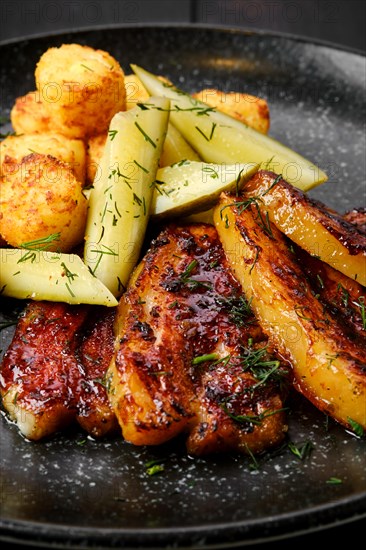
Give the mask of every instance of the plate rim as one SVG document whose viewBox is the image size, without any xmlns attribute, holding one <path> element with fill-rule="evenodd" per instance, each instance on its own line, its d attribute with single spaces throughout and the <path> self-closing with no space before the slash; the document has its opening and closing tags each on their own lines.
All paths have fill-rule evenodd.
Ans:
<svg viewBox="0 0 366 550">
<path fill-rule="evenodd" d="M 0 41 L 0 46 L 16 45 L 20 42 L 42 39 L 49 37 L 55 38 L 67 34 L 79 34 L 85 32 L 104 31 L 104 30 L 141 29 L 169 29 L 194 30 L 205 30 L 215 32 L 221 32 L 230 34 L 247 35 L 268 36 L 281 39 L 287 39 L 314 45 L 326 47 L 358 55 L 366 59 L 366 50 L 345 45 L 329 40 L 304 36 L 294 33 L 256 28 L 242 27 L 237 27 L 229 25 L 218 24 L 214 25 L 201 23 L 155 22 L 150 23 L 127 23 L 123 24 L 115 23 L 77 27 L 69 29 L 59 29 L 51 32 L 47 31 L 28 35 L 22 35 Z"/>
<path fill-rule="evenodd" d="M 215 524 L 185 527 L 138 528 L 105 528 L 79 527 L 23 520 L 13 521 L 0 521 L 0 540 L 11 540 L 18 543 L 22 540 L 28 543 L 47 544 L 62 544 L 61 548 L 68 547 L 85 548 L 90 546 L 80 546 L 81 542 L 86 540 L 100 543 L 99 550 L 114 547 L 115 543 L 124 543 L 123 548 L 138 548 L 134 546 L 125 546 L 138 539 L 139 544 L 149 543 L 142 548 L 152 548 L 151 544 L 164 544 L 168 548 L 172 541 L 172 534 L 176 537 L 175 543 L 177 548 L 188 548 L 180 544 L 194 543 L 204 536 L 208 543 L 203 548 L 208 550 L 216 548 L 224 548 L 228 550 L 238 546 L 288 540 L 302 535 L 313 534 L 366 519 L 366 494 L 358 499 L 360 503 L 364 505 L 364 510 L 360 513 L 355 512 L 352 516 L 332 518 L 331 522 L 323 522 L 310 528 L 301 522 L 304 516 L 304 511 L 269 516 L 265 520 L 255 519 L 248 521 L 236 521 L 229 524 L 223 522 Z M 331 506 L 325 504 L 311 508 L 313 514 L 321 511 L 332 512 L 343 506 L 347 502 L 355 499 L 345 498 Z M 267 536 L 250 536 L 253 528 L 258 528 L 262 531 L 270 527 L 275 530 Z M 290 531 L 283 529 L 288 518 L 288 516 L 295 520 L 296 528 Z M 230 543 L 224 535 L 237 534 L 240 529 L 241 536 Z M 23 539 L 15 535 L 22 535 L 28 537 Z M 199 547 L 189 545 L 190 550 Z M 113 546 L 107 543 L 113 539 Z M 159 546 L 160 550 L 164 548 Z"/>
</svg>

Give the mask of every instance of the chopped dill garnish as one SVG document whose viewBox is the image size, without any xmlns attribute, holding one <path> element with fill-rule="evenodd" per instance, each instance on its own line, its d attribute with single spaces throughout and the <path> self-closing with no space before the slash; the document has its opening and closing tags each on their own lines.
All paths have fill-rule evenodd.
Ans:
<svg viewBox="0 0 366 550">
<path fill-rule="evenodd" d="M 359 437 L 363 437 L 365 432 L 364 433 L 364 428 L 357 422 L 352 419 L 353 418 L 348 417 L 347 420 L 350 425 L 353 432 L 353 433 Z"/>
<path fill-rule="evenodd" d="M 81 66 L 87 70 L 91 72 L 95 72 L 93 69 L 82 63 L 81 62 Z"/>
<path fill-rule="evenodd" d="M 180 274 L 179 278 L 182 284 L 189 286 L 190 290 L 193 290 L 200 286 L 206 287 L 207 288 L 211 288 L 212 285 L 208 282 L 194 279 L 191 276 L 193 272 L 198 265 L 198 261 L 195 259 L 189 263 L 184 272 Z"/>
<path fill-rule="evenodd" d="M 248 321 L 248 317 L 252 317 L 252 311 L 251 307 L 252 297 L 248 301 L 244 295 L 239 296 L 221 297 L 217 299 L 218 304 L 228 309 L 229 313 L 229 319 L 237 326 L 245 326 Z"/>
<path fill-rule="evenodd" d="M 164 459 L 154 459 L 149 461 L 145 464 L 146 472 L 149 476 L 152 476 L 158 474 L 163 473 L 165 469 L 163 462 L 166 460 Z"/>
<path fill-rule="evenodd" d="M 66 275 L 66 276 L 71 284 L 75 278 L 79 276 L 78 275 L 77 273 L 72 273 L 68 268 L 64 262 L 61 263 L 61 268 L 62 266 L 64 270 L 62 274 L 62 275 Z"/>
<path fill-rule="evenodd" d="M 157 146 L 156 144 L 137 122 L 135 121 L 134 123 L 143 136 L 145 140 L 146 141 L 151 144 L 155 149 Z"/>
<path fill-rule="evenodd" d="M 199 365 L 207 361 L 217 361 L 218 357 L 219 356 L 215 353 L 210 353 L 212 354 L 206 354 L 199 356 L 194 357 L 192 360 L 192 365 Z"/>
<path fill-rule="evenodd" d="M 363 330 L 366 330 L 366 315 L 365 302 L 365 298 L 364 296 L 360 296 L 358 302 L 354 302 L 355 305 L 360 308 L 360 312 L 362 321 L 362 326 Z"/>
<path fill-rule="evenodd" d="M 133 160 L 133 163 L 139 168 L 143 171 L 148 174 L 149 172 L 149 170 L 140 164 L 135 160 Z"/>
<path fill-rule="evenodd" d="M 290 441 L 288 444 L 289 449 L 295 456 L 301 460 L 303 460 L 309 457 L 311 453 L 314 448 L 314 445 L 309 441 L 303 442 L 305 443 L 296 444 Z"/>
<path fill-rule="evenodd" d="M 210 133 L 208 136 L 197 126 L 195 126 L 195 128 L 203 137 L 208 142 L 212 140 L 216 126 L 218 126 L 213 121 Z"/>
<path fill-rule="evenodd" d="M 225 402 L 222 407 L 225 412 L 231 419 L 240 424 L 261 425 L 265 419 L 269 417 L 279 413 L 286 410 L 282 408 L 274 410 L 270 410 L 264 411 L 258 414 L 253 414 L 245 415 L 239 414 L 237 415 L 229 411 Z"/>
<path fill-rule="evenodd" d="M 204 166 L 202 171 L 205 173 L 209 174 L 212 179 L 218 179 L 219 177 L 219 175 L 217 171 L 212 167 L 208 166 Z"/>
<path fill-rule="evenodd" d="M 108 135 L 111 141 L 113 141 L 115 137 L 118 132 L 118 130 L 108 130 Z"/>
<path fill-rule="evenodd" d="M 118 256 L 118 254 L 109 247 L 105 246 L 107 245 L 102 244 L 103 250 L 100 250 L 96 249 L 90 250 L 91 253 L 95 253 L 99 255 L 99 257 L 93 269 L 90 269 L 92 275 L 95 275 L 95 273 L 100 263 L 103 256 L 103 255 L 107 255 Z"/>
<path fill-rule="evenodd" d="M 269 379 L 282 381 L 284 372 L 279 370 L 281 365 L 280 361 L 269 356 L 268 355 L 268 345 L 261 348 L 255 349 L 249 344 L 248 347 L 244 349 L 242 354 L 237 357 L 244 372 L 249 370 L 258 382 L 251 389 L 255 389 L 260 385 L 265 384 Z"/>
<path fill-rule="evenodd" d="M 326 484 L 333 485 L 338 485 L 343 483 L 343 481 L 339 478 L 333 476 L 326 480 Z"/>
<path fill-rule="evenodd" d="M 43 250 L 47 251 L 49 249 L 49 245 L 51 245 L 56 242 L 60 241 L 60 232 L 56 233 L 54 233 L 44 237 L 31 241 L 26 242 L 21 244 L 20 247 L 25 249 L 32 250 Z"/>
<path fill-rule="evenodd" d="M 304 310 L 309 309 L 308 306 L 295 306 L 294 309 L 297 316 L 301 319 L 308 320 L 306 321 L 311 321 L 312 319 L 304 314 Z"/>
</svg>

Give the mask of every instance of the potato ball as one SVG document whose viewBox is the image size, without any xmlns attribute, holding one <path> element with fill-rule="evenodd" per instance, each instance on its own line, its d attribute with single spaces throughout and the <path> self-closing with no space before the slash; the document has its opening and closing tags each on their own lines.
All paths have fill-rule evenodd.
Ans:
<svg viewBox="0 0 366 550">
<path fill-rule="evenodd" d="M 82 188 L 68 164 L 58 160 L 51 156 L 33 153 L 23 159 L 17 171 L 1 176 L 0 181 L 0 233 L 9 245 L 17 247 L 30 242 L 59 234 L 58 238 L 53 240 L 48 249 L 63 252 L 69 252 L 83 240 L 87 213 L 87 201 L 82 192 Z"/>
<path fill-rule="evenodd" d="M 125 98 L 124 73 L 119 63 L 107 52 L 78 44 L 65 44 L 57 48 L 49 48 L 41 57 L 36 67 L 35 74 L 37 88 L 41 95 L 41 99 L 48 113 L 52 119 L 52 124 L 56 130 L 71 137 L 86 138 L 92 135 L 101 134 L 107 130 L 111 119 L 115 113 L 125 109 Z"/>
<path fill-rule="evenodd" d="M 62 135 L 48 132 L 39 134 L 26 134 L 6 137 L 0 144 L 0 174 L 6 174 L 10 172 L 17 171 L 22 159 L 32 153 L 38 153 L 46 155 L 50 155 L 68 164 L 72 169 L 78 181 L 83 185 L 85 181 L 86 159 L 86 148 L 84 142 L 79 139 L 72 139 Z"/>
<path fill-rule="evenodd" d="M 100 161 L 103 154 L 104 149 L 107 138 L 107 134 L 101 134 L 103 135 L 92 136 L 89 140 L 87 144 L 86 157 L 86 184 L 89 185 L 93 184 L 94 180 L 100 177 Z"/>
<path fill-rule="evenodd" d="M 136 103 L 146 101 L 150 96 L 146 89 L 143 85 L 140 79 L 134 74 L 130 74 L 125 76 L 126 101 L 126 110 L 131 109 L 136 106 Z"/>
<path fill-rule="evenodd" d="M 17 98 L 10 114 L 11 123 L 14 130 L 17 134 L 31 134 L 48 132 L 52 130 L 52 125 L 50 117 L 40 97 L 40 93 L 37 91 L 32 91 L 25 95 Z"/>
</svg>

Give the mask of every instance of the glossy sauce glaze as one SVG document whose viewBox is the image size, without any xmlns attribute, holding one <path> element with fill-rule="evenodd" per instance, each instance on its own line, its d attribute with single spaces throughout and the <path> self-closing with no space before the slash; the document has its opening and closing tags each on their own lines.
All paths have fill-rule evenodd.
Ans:
<svg viewBox="0 0 366 550">
<path fill-rule="evenodd" d="M 271 377 L 261 384 L 252 357 L 258 357 L 257 365 L 267 370 L 275 365 L 278 375 L 285 370 L 271 353 L 268 343 L 227 264 L 226 258 L 214 227 L 203 224 L 183 226 L 170 225 L 156 239 L 135 273 L 128 289 L 120 303 L 116 324 L 119 341 L 115 358 L 110 367 L 109 395 L 126 439 L 136 444 L 156 444 L 164 442 L 182 432 L 187 434 L 187 450 L 196 455 L 232 449 L 244 452 L 262 450 L 283 440 L 286 428 L 279 378 Z"/>
<path fill-rule="evenodd" d="M 42 301 L 29 303 L 20 318 L 12 341 L 3 359 L 1 367 L 1 392 L 5 408 L 19 420 L 19 410 L 22 416 L 32 420 L 17 423 L 25 428 L 25 435 L 31 439 L 39 439 L 63 427 L 78 418 L 86 429 L 97 435 L 105 430 L 97 427 L 101 420 L 99 413 L 97 420 L 95 411 L 103 408 L 110 412 L 104 387 L 96 382 L 103 379 L 113 348 L 111 337 L 111 326 L 112 312 L 107 314 L 108 308 L 94 310 L 88 306 L 76 306 L 60 303 Z M 93 415 L 95 420 L 92 424 L 87 419 Z M 101 423 L 109 425 L 109 420 Z M 98 323 L 95 316 L 98 310 Z M 93 330 L 89 327 L 93 321 Z M 11 401 L 7 400 L 11 394 Z"/>
</svg>

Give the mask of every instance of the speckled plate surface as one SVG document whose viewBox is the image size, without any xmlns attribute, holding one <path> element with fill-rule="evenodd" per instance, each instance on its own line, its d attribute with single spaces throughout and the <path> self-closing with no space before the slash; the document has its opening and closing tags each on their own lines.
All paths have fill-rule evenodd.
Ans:
<svg viewBox="0 0 366 550">
<path fill-rule="evenodd" d="M 39 443 L 27 443 L 3 415 L 0 420 L 1 503 L 0 538 L 42 545 L 83 548 L 90 547 L 159 548 L 172 547 L 198 548 L 231 547 L 272 540 L 366 516 L 366 442 L 357 439 L 327 419 L 296 394 L 291 400 L 290 439 L 298 445 L 310 441 L 313 449 L 308 459 L 300 460 L 286 448 L 259 458 L 255 469 L 251 459 L 234 455 L 197 459 L 186 456 L 182 440 L 157 448 L 133 448 L 118 437 L 101 441 L 92 440 L 76 429 Z M 107 50 L 119 60 L 126 72 L 131 61 L 168 77 L 188 91 L 209 87 L 244 91 L 268 98 L 271 112 L 271 134 L 309 158 L 328 172 L 329 182 L 311 193 L 340 211 L 365 204 L 365 58 L 357 52 L 345 51 L 326 44 L 316 44 L 290 37 L 194 27 L 115 27 L 31 39 L 1 44 L 1 103 L 6 117 L 16 97 L 34 89 L 33 71 L 39 56 L 50 46 L 73 41 Z M 147 476 L 145 463 L 156 458 L 164 458 L 164 474 Z M 2 300 L 2 321 L 10 319 L 20 303 Z M 13 333 L 11 327 L 1 331 L 1 349 L 5 350 Z M 340 479 L 338 484 L 330 483 L 331 478 Z"/>
</svg>

